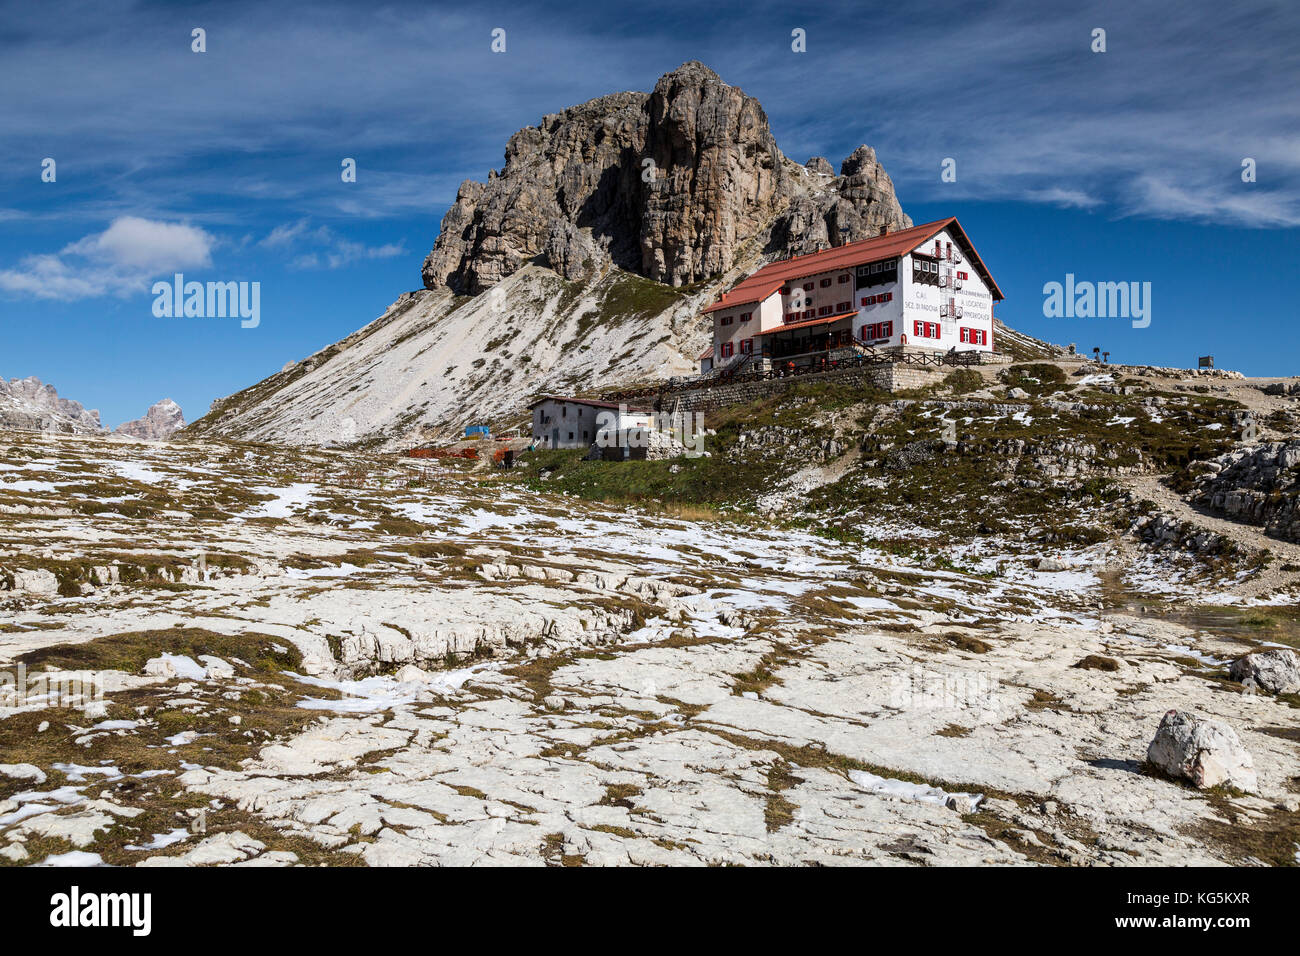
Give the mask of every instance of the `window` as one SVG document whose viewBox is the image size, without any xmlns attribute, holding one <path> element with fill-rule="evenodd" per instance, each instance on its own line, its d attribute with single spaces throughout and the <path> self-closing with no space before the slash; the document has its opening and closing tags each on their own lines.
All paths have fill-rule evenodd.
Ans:
<svg viewBox="0 0 1300 956">
<path fill-rule="evenodd" d="M 849 282 L 851 278 L 849 274 L 843 274 L 838 277 L 838 284 L 844 284 Z"/>
<path fill-rule="evenodd" d="M 936 239 L 934 243 L 934 255 L 936 259 L 942 257 L 941 252 L 941 240 Z"/>
<path fill-rule="evenodd" d="M 828 287 L 832 284 L 832 280 L 828 277 L 820 280 L 820 286 L 824 288 Z"/>
<path fill-rule="evenodd" d="M 733 356 L 734 352 L 734 344 L 731 342 L 724 342 L 721 346 L 721 356 L 724 358 L 729 358 Z"/>
<path fill-rule="evenodd" d="M 946 243 L 946 257 L 948 261 L 952 262 L 952 244 L 950 241 Z"/>
<path fill-rule="evenodd" d="M 814 283 L 809 282 L 802 285 L 803 291 L 812 291 L 815 287 Z"/>
<path fill-rule="evenodd" d="M 744 355 L 752 354 L 753 350 L 753 342 L 752 338 L 740 340 L 741 352 Z"/>
<path fill-rule="evenodd" d="M 574 438 L 574 432 L 570 431 L 569 433 L 568 431 L 568 440 L 572 441 Z"/>
<path fill-rule="evenodd" d="M 861 297 L 861 305 L 866 306 L 874 304 L 876 300 L 876 296 Z"/>
<path fill-rule="evenodd" d="M 752 311 L 750 312 L 745 312 L 740 314 L 739 319 L 741 323 L 748 323 L 752 318 Z"/>
<path fill-rule="evenodd" d="M 567 406 L 563 406 L 562 409 L 562 418 L 567 418 Z"/>
<path fill-rule="evenodd" d="M 734 323 L 734 316 L 726 315 L 721 318 L 720 324 L 723 326 L 728 326 Z"/>
<path fill-rule="evenodd" d="M 852 306 L 851 301 L 847 301 L 839 303 L 836 307 L 836 312 L 845 312 L 851 310 Z"/>
<path fill-rule="evenodd" d="M 791 290 L 790 286 L 785 286 L 780 289 L 780 294 L 784 296 L 788 296 L 791 294 Z"/>
<path fill-rule="evenodd" d="M 819 316 L 824 316 L 832 314 L 834 310 L 832 306 L 823 306 L 818 309 Z"/>
</svg>

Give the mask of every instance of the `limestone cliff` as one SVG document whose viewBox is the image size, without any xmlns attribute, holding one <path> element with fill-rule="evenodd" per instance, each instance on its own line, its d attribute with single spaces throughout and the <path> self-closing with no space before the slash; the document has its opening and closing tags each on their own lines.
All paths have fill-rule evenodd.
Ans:
<svg viewBox="0 0 1300 956">
<path fill-rule="evenodd" d="M 750 248 L 767 256 L 806 252 L 908 226 L 889 179 L 870 148 L 863 145 L 844 161 L 838 176 L 821 156 L 802 166 L 786 158 L 776 144 L 760 104 L 702 64 L 692 61 L 660 79 L 651 93 L 617 93 L 544 117 L 540 125 L 516 132 L 507 145 L 503 170 L 490 172 L 487 183 L 464 182 L 422 271 L 426 287 L 476 295 L 530 262 L 548 266 L 568 279 L 580 279 L 609 264 L 676 287 L 722 275 Z"/>
</svg>

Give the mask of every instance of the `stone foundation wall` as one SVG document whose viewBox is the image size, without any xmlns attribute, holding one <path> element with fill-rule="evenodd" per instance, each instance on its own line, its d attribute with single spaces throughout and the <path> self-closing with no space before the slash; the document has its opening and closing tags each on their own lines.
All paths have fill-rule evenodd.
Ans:
<svg viewBox="0 0 1300 956">
<path fill-rule="evenodd" d="M 825 382 L 870 385 L 891 392 L 925 386 L 939 381 L 953 369 L 892 363 L 880 365 L 855 367 L 795 377 L 735 383 L 711 387 L 664 392 L 663 405 L 665 411 L 678 401 L 682 411 L 710 411 L 731 405 L 750 402 L 780 394 L 791 387 L 799 384 Z"/>
</svg>

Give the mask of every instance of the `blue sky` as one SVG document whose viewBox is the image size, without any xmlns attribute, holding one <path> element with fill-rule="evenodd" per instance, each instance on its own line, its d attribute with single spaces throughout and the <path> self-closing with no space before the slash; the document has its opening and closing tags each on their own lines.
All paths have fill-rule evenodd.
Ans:
<svg viewBox="0 0 1300 956">
<path fill-rule="evenodd" d="M 459 182 L 500 167 L 507 137 L 546 114 L 617 89 L 649 90 L 660 75 L 693 58 L 763 102 L 780 147 L 794 159 L 823 154 L 836 164 L 861 142 L 873 145 L 915 222 L 958 215 L 1007 295 L 998 317 L 1033 335 L 1110 350 L 1115 360 L 1186 365 L 1205 352 L 1250 374 L 1300 374 L 1296 281 L 1300 231 L 1300 6 L 1292 2 L 1047 4 L 1034 2 L 648 4 L 118 3 L 0 4 L 0 376 L 38 376 L 118 425 L 166 395 L 197 419 L 210 403 L 355 330 L 420 281 L 420 267 Z M 150 286 L 176 270 L 192 279 L 261 282 L 261 325 L 243 330 L 237 320 L 155 318 Z M 1122 319 L 1050 319 L 1043 317 L 1043 283 L 1079 279 L 1152 282 L 1152 324 L 1139 331 Z M 359 163 L 356 184 L 339 179 L 345 156 Z M 207 53 L 190 51 L 195 26 L 207 31 Z M 807 53 L 791 52 L 791 30 L 806 30 Z M 506 29 L 506 53 L 491 52 L 491 31 Z M 44 158 L 56 159 L 57 182 L 40 181 Z M 1106 53 L 1090 52 L 1094 28 L 1106 30 Z M 956 159 L 957 182 L 941 182 L 941 163 Z M 1240 178 L 1245 157 L 1256 161 L 1257 182 Z"/>
</svg>

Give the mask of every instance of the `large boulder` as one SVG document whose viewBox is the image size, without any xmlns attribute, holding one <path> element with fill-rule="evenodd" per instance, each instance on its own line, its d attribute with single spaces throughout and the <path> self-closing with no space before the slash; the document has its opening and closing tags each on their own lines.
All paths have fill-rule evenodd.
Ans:
<svg viewBox="0 0 1300 956">
<path fill-rule="evenodd" d="M 59 589 L 59 581 L 54 573 L 45 569 L 25 569 L 12 572 L 13 589 L 17 591 L 24 591 L 35 595 L 51 596 L 57 594 Z"/>
<path fill-rule="evenodd" d="M 1187 711 L 1171 710 L 1165 714 L 1147 751 L 1147 759 L 1152 766 L 1173 777 L 1186 780 L 1201 789 L 1224 784 L 1251 793 L 1257 789 L 1257 779 L 1252 760 L 1233 729 L 1220 721 L 1199 717 Z"/>
<path fill-rule="evenodd" d="M 1232 679 L 1272 694 L 1288 694 L 1300 692 L 1300 656 L 1290 649 L 1276 648 L 1249 653 L 1230 664 L 1229 674 Z"/>
</svg>

